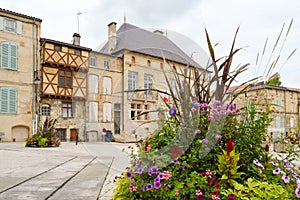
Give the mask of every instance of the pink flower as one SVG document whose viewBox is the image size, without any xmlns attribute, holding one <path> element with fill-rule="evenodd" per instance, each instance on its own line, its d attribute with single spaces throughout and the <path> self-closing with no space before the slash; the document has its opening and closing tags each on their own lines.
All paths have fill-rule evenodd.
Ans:
<svg viewBox="0 0 300 200">
<path fill-rule="evenodd" d="M 202 191 L 200 190 L 196 190 L 196 196 L 198 196 L 202 195 Z"/>
<path fill-rule="evenodd" d="M 172 176 L 171 172 L 167 171 L 163 171 L 165 172 L 162 172 L 162 179 L 168 179 Z"/>
<path fill-rule="evenodd" d="M 179 190 L 175 190 L 175 195 L 179 195 Z"/>
<path fill-rule="evenodd" d="M 201 130 L 197 129 L 196 129 L 194 133 L 195 134 L 200 134 L 201 132 Z"/>
</svg>

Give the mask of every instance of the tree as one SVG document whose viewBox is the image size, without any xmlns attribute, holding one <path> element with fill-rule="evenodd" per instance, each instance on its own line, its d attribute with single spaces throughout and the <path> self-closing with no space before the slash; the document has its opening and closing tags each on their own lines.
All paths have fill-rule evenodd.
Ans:
<svg viewBox="0 0 300 200">
<path fill-rule="evenodd" d="M 282 86 L 282 82 L 280 80 L 280 74 L 277 72 L 271 76 L 266 82 L 266 85 L 273 86 L 278 86 L 278 87 Z"/>
</svg>

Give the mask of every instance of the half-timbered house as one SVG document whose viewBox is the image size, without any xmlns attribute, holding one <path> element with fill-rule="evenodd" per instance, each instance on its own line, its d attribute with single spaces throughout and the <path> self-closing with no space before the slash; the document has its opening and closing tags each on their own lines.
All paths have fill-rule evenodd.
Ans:
<svg viewBox="0 0 300 200">
<path fill-rule="evenodd" d="M 41 99 L 40 106 L 41 122 L 45 120 L 48 117 L 57 120 L 56 127 L 59 136 L 62 141 L 75 140 L 78 135 L 79 140 L 86 141 L 86 112 L 87 89 L 88 85 L 87 76 L 89 68 L 89 54 L 92 49 L 80 46 L 80 35 L 76 33 L 73 36 L 73 44 L 66 43 L 44 38 L 40 39 L 41 47 L 41 82 L 40 95 Z"/>
</svg>

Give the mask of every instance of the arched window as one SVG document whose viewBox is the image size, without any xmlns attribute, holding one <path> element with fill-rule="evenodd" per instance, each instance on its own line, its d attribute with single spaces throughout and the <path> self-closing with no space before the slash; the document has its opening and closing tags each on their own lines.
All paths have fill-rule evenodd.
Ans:
<svg viewBox="0 0 300 200">
<path fill-rule="evenodd" d="M 106 102 L 104 103 L 103 104 L 103 122 L 110 122 L 111 120 L 111 116 L 112 116 L 111 114 L 112 110 L 111 103 L 107 102 Z"/>
<path fill-rule="evenodd" d="M 109 95 L 113 92 L 111 91 L 112 89 L 112 78 L 110 77 L 103 77 L 103 94 L 105 94 Z"/>
<path fill-rule="evenodd" d="M 50 116 L 50 113 L 51 109 L 50 105 L 46 104 L 43 104 L 42 107 L 42 116 Z"/>
<path fill-rule="evenodd" d="M 131 63 L 134 64 L 135 64 L 135 57 L 133 55 L 131 58 Z"/>
</svg>

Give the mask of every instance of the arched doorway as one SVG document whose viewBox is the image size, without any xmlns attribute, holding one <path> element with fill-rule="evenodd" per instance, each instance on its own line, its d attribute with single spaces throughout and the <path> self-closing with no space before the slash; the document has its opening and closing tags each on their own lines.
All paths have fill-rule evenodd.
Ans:
<svg viewBox="0 0 300 200">
<path fill-rule="evenodd" d="M 29 135 L 29 127 L 20 125 L 18 126 L 16 126 L 12 127 L 12 140 L 18 142 L 25 142 Z"/>
</svg>

